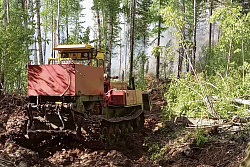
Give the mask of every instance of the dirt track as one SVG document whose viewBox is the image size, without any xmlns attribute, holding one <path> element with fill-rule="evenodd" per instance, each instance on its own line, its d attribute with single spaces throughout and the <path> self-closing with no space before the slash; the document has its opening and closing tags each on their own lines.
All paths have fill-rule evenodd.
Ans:
<svg viewBox="0 0 250 167">
<path fill-rule="evenodd" d="M 0 166 L 61 166 L 59 165 L 68 166 L 146 166 L 191 166 L 189 167 L 198 166 L 238 166 L 243 157 L 245 147 L 249 139 L 249 133 L 244 133 L 232 135 L 224 134 L 214 136 L 213 139 L 201 147 L 196 146 L 192 141 L 188 141 L 186 145 L 182 142 L 179 142 L 182 135 L 182 133 L 176 133 L 180 135 L 173 138 L 170 136 L 180 130 L 178 127 L 169 127 L 161 128 L 162 124 L 160 117 L 159 106 L 163 104 L 164 102 L 159 103 L 160 100 L 156 98 L 156 102 L 154 106 L 153 112 L 146 113 L 145 127 L 141 133 L 134 133 L 124 136 L 122 141 L 115 147 L 110 150 L 95 150 L 91 149 L 87 146 L 81 145 L 66 138 L 57 138 L 41 149 L 29 147 L 21 146 L 14 142 L 9 138 L 4 135 L 1 136 L 0 151 Z M 25 101 L 21 98 L 17 98 L 13 96 L 6 96 L 1 98 L 0 113 L 1 113 L 0 124 L 1 133 L 5 133 L 6 123 L 8 119 L 13 112 L 20 112 Z M 160 148 L 166 145 L 168 149 L 158 159 L 152 160 L 152 153 L 149 149 L 153 144 L 157 144 Z"/>
</svg>

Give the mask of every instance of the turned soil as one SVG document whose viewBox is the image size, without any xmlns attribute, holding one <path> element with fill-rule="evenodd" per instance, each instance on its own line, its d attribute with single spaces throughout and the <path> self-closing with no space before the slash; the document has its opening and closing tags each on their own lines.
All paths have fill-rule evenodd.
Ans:
<svg viewBox="0 0 250 167">
<path fill-rule="evenodd" d="M 162 97 L 162 93 L 159 84 L 155 86 L 151 86 L 150 90 L 153 108 L 150 112 L 145 112 L 145 122 L 143 130 L 137 133 L 132 133 L 123 137 L 119 143 L 111 149 L 92 149 L 87 145 L 80 144 L 65 137 L 55 139 L 39 149 L 32 148 L 32 144 L 20 144 L 9 135 L 5 134 L 11 134 L 11 129 L 8 129 L 7 121 L 13 113 L 21 113 L 12 121 L 18 121 L 20 114 L 22 116 L 23 106 L 26 102 L 24 97 L 9 95 L 2 96 L 0 100 L 0 130 L 1 134 L 0 147 L 0 166 L 142 166 L 146 167 L 157 166 L 173 166 L 177 167 L 186 166 L 195 167 L 226 166 L 230 167 L 239 166 L 240 162 L 243 158 L 245 148 L 250 139 L 248 131 L 242 131 L 231 133 L 224 133 L 208 134 L 209 140 L 202 145 L 197 146 L 195 139 L 187 137 L 189 133 L 184 127 L 175 125 L 172 121 L 162 123 L 161 106 L 168 104 Z M 160 148 L 166 148 L 165 150 Z"/>
</svg>

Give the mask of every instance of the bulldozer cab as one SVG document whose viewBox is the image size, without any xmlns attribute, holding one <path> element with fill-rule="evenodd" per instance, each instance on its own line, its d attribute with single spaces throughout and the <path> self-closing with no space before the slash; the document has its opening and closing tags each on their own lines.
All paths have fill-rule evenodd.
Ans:
<svg viewBox="0 0 250 167">
<path fill-rule="evenodd" d="M 48 63 L 49 64 L 72 64 L 70 63 L 76 64 L 80 64 L 98 67 L 103 67 L 104 69 L 104 51 L 96 48 L 90 45 L 86 44 L 75 44 L 71 45 L 59 45 L 55 48 L 53 49 L 58 51 L 58 58 L 49 58 Z"/>
</svg>

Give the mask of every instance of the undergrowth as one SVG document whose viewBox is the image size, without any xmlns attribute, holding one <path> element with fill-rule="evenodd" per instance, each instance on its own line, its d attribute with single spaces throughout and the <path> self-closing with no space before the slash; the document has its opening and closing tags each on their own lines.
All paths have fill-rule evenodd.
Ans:
<svg viewBox="0 0 250 167">
<path fill-rule="evenodd" d="M 168 153 L 172 151 L 170 150 L 180 150 L 181 146 L 187 144 L 187 145 L 191 144 L 195 144 L 196 146 L 201 147 L 206 143 L 209 141 L 209 137 L 205 132 L 203 129 L 196 129 L 191 131 L 187 131 L 183 128 L 181 128 L 176 131 L 170 133 L 169 132 L 167 136 L 165 133 L 160 133 L 160 135 L 163 135 L 168 141 L 169 139 L 168 144 L 164 144 L 160 142 L 155 142 L 147 145 L 148 147 L 148 152 L 150 155 L 150 159 L 153 160 L 157 161 L 158 160 L 166 160 L 170 158 L 171 158 L 171 154 Z"/>
<path fill-rule="evenodd" d="M 242 82 L 242 73 L 241 68 L 243 67 L 238 67 L 238 69 L 231 70 L 230 74 L 226 77 L 219 72 L 214 76 L 207 76 L 203 73 L 199 73 L 197 77 L 189 73 L 185 77 L 178 79 L 172 76 L 172 81 L 167 90 L 164 96 L 168 101 L 168 105 L 163 107 L 163 112 L 167 121 L 174 115 L 182 115 L 184 114 L 190 117 L 200 117 L 205 115 L 210 117 L 211 116 L 208 112 L 208 109 L 204 99 L 204 95 L 208 98 L 214 109 L 223 118 L 229 118 L 235 115 L 244 116 L 248 114 L 247 110 L 248 106 L 241 105 L 234 102 L 234 98 L 248 99 L 250 92 L 250 77 L 249 64 L 245 62 L 245 83 Z M 199 80 L 202 85 L 204 89 L 200 87 Z"/>
</svg>

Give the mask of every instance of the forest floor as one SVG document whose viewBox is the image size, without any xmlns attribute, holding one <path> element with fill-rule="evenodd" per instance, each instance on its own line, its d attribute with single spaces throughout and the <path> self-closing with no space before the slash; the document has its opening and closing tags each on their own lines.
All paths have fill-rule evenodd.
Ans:
<svg viewBox="0 0 250 167">
<path fill-rule="evenodd" d="M 206 131 L 199 136 L 194 129 L 188 129 L 181 125 L 176 125 L 173 120 L 166 123 L 162 122 L 161 106 L 166 104 L 166 101 L 162 98 L 160 90 L 155 89 L 153 85 L 151 89 L 152 95 L 151 97 L 153 106 L 152 111 L 146 112 L 144 128 L 140 133 L 132 133 L 123 137 L 123 141 L 113 148 L 108 150 L 100 149 L 92 149 L 87 146 L 81 145 L 77 143 L 70 144 L 69 140 L 62 138 L 58 141 L 38 152 L 35 148 L 21 146 L 4 135 L 6 131 L 7 121 L 12 113 L 21 111 L 25 102 L 24 98 L 13 96 L 5 96 L 0 99 L 0 166 L 86 166 L 142 166 L 146 167 L 157 166 L 169 166 L 180 167 L 184 166 L 197 167 L 226 166 L 230 167 L 239 166 L 241 160 L 243 159 L 245 147 L 250 140 L 250 131 L 247 125 L 244 125 L 244 128 L 239 128 L 243 125 L 231 126 L 222 132 L 215 130 Z M 203 144 L 196 144 L 199 139 Z"/>
</svg>

